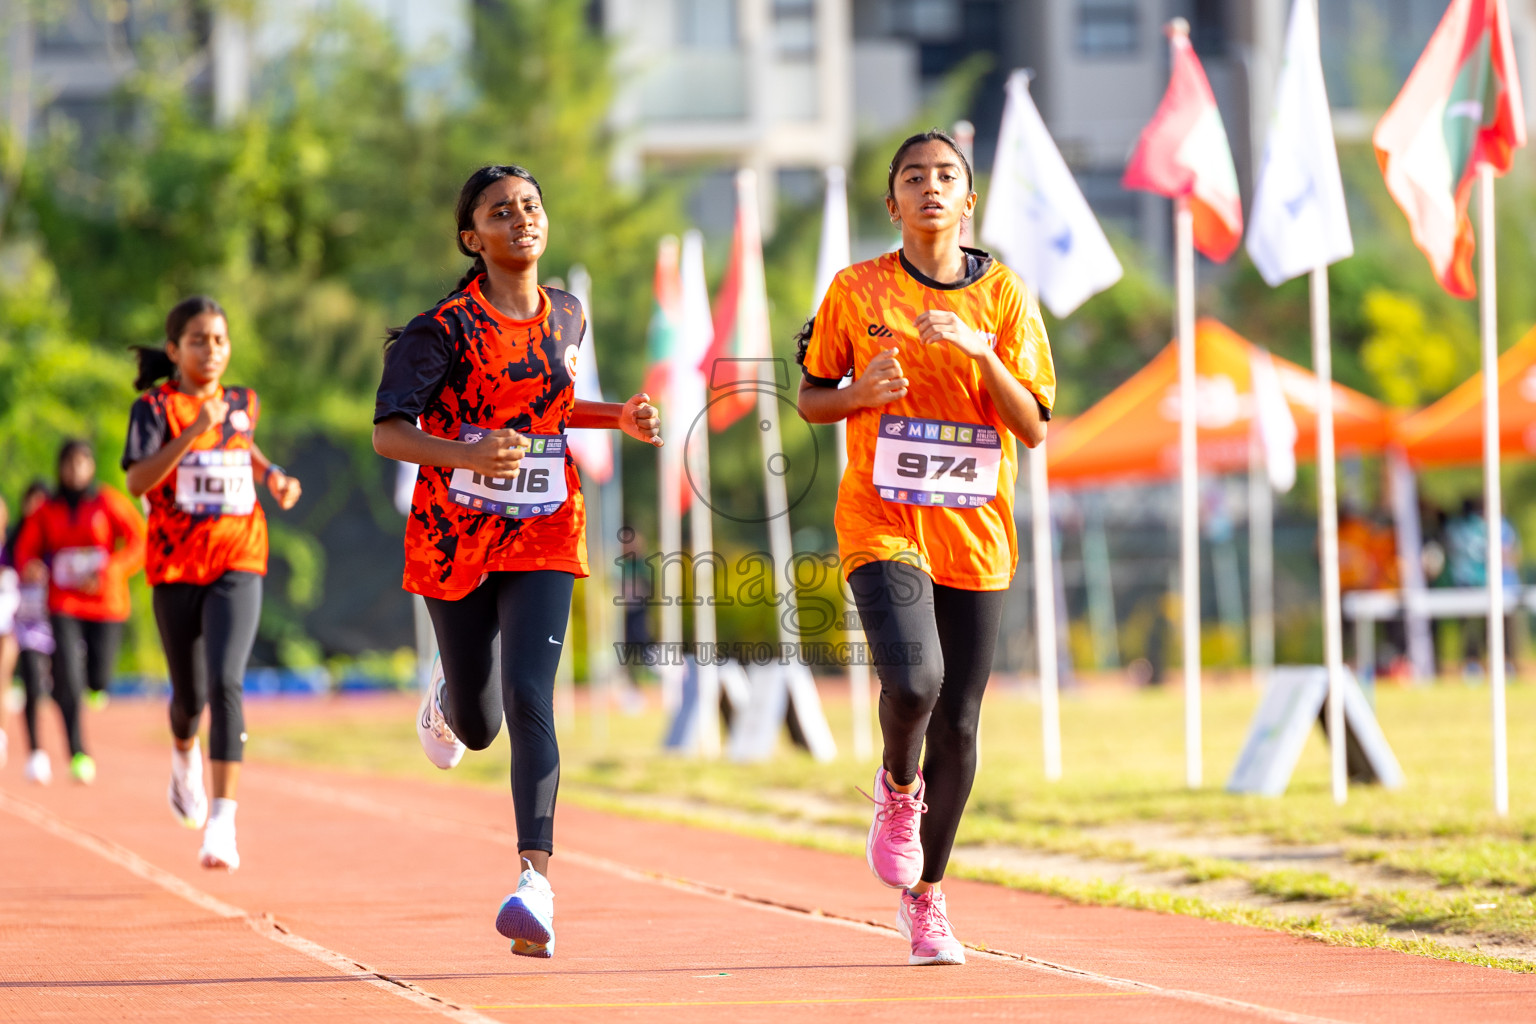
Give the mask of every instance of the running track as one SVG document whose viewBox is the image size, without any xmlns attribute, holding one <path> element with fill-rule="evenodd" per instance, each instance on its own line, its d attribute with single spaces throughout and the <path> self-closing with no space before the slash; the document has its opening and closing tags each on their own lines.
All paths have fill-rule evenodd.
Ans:
<svg viewBox="0 0 1536 1024">
<path fill-rule="evenodd" d="M 1341 949 L 1278 934 L 1180 917 L 1091 907 L 966 881 L 947 886 L 961 939 L 1004 952 L 972 955 L 966 968 L 907 968 L 905 943 L 888 927 L 894 902 L 860 860 L 691 828 L 562 807 L 552 874 L 557 890 L 558 954 L 552 962 L 513 958 L 490 924 L 495 908 L 516 877 L 509 796 L 448 783 L 375 779 L 255 763 L 244 780 L 240 816 L 243 868 L 233 876 L 202 871 L 194 863 L 198 835 L 174 826 L 164 802 L 167 762 L 160 706 L 121 701 L 86 722 L 102 772 L 96 786 L 24 787 L 18 756 L 0 775 L 0 1021 L 300 1021 L 369 1022 L 611 1021 L 1032 1020 L 1059 1022 L 1285 1021 L 1511 1021 L 1536 1019 L 1536 978 L 1371 949 Z M 265 702 L 251 707 L 253 723 L 311 710 Z"/>
</svg>

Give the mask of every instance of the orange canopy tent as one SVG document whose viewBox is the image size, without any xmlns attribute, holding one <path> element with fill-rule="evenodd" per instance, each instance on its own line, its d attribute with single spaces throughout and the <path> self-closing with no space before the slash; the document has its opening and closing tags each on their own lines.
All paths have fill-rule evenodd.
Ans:
<svg viewBox="0 0 1536 1024">
<path fill-rule="evenodd" d="M 1129 480 L 1167 478 L 1178 474 L 1180 393 L 1176 341 L 1163 349 L 1149 364 L 1089 410 L 1051 432 L 1047 446 L 1049 475 L 1052 485 L 1076 486 Z M 1250 362 L 1255 346 L 1215 319 L 1206 318 L 1196 325 L 1198 451 L 1201 468 L 1224 473 L 1247 468 L 1254 415 Z M 1394 415 L 1384 404 L 1334 383 L 1333 396 L 1336 446 L 1343 451 L 1379 451 L 1392 439 Z M 1316 446 L 1316 378 L 1308 369 L 1272 356 L 1276 377 L 1297 426 L 1297 459 L 1313 457 Z"/>
<path fill-rule="evenodd" d="M 1397 438 L 1411 462 L 1418 465 L 1480 462 L 1483 454 L 1483 379 L 1481 371 L 1436 402 L 1403 420 L 1398 426 Z M 1506 457 L 1536 456 L 1536 328 L 1498 359 L 1498 375 L 1501 453 Z"/>
</svg>

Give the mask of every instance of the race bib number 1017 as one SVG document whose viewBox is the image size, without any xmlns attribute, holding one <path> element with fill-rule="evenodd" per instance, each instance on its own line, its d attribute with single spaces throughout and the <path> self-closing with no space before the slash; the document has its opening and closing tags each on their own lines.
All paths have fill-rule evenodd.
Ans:
<svg viewBox="0 0 1536 1024">
<path fill-rule="evenodd" d="M 176 472 L 176 502 L 179 509 L 194 515 L 218 515 L 243 516 L 253 514 L 256 499 L 251 458 L 249 450 L 207 449 L 189 452 L 181 459 Z"/>
<path fill-rule="evenodd" d="M 882 415 L 874 455 L 873 482 L 881 499 L 895 503 L 960 508 L 981 507 L 996 498 L 1002 454 L 1001 439 L 996 429 L 982 425 Z"/>
<path fill-rule="evenodd" d="M 454 503 L 473 511 L 515 518 L 531 518 L 556 512 L 568 498 L 564 461 L 565 439 L 563 435 L 527 435 L 531 445 L 523 456 L 518 474 L 508 479 L 490 478 L 465 468 L 454 469 L 448 491 Z M 489 428 L 462 425 L 459 432 L 459 440 L 470 443 L 479 440 Z"/>
</svg>

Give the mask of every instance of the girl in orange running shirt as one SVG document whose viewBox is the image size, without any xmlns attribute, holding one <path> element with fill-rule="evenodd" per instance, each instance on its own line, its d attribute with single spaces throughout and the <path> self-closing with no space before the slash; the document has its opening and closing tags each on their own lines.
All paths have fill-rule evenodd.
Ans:
<svg viewBox="0 0 1536 1024">
<path fill-rule="evenodd" d="M 961 227 L 974 211 L 971 167 L 951 137 L 936 129 L 905 140 L 890 164 L 886 202 L 892 222 L 901 228 L 901 249 L 841 271 L 801 338 L 799 412 L 809 422 L 847 421 L 848 465 L 840 486 L 835 521 L 841 559 L 881 683 L 879 711 L 885 751 L 874 782 L 875 813 L 866 850 L 871 869 L 885 885 L 902 890 L 897 924 L 911 943 L 911 964 L 961 964 L 965 956 L 949 922 L 940 885 L 975 772 L 979 706 L 989 676 L 1004 600 L 1018 557 L 1011 499 L 1018 470 L 1014 437 L 1033 447 L 1043 441 L 1056 389 L 1051 357 L 1038 307 L 1014 273 L 980 250 L 961 246 Z"/>
<path fill-rule="evenodd" d="M 553 891 L 548 878 L 560 764 L 553 709 L 553 684 L 566 634 L 574 579 L 587 576 L 584 503 L 578 473 L 564 436 L 569 428 L 609 428 L 660 446 L 659 413 L 641 393 L 620 405 L 575 398 L 578 351 L 586 331 L 586 313 L 573 294 L 538 285 L 538 263 L 551 233 L 540 184 L 526 168 L 509 164 L 481 167 L 462 186 L 456 210 L 458 247 L 473 262 L 449 295 L 390 335 L 375 407 L 373 444 L 380 455 L 420 466 L 405 535 L 404 589 L 424 597 L 440 651 L 418 709 L 417 732 L 425 754 L 439 769 L 453 768 L 467 750 L 489 748 L 505 720 L 512 744 L 511 786 L 521 871 L 517 889 L 501 903 L 495 926 L 517 955 L 545 958 L 554 956 Z"/>
<path fill-rule="evenodd" d="M 268 459 L 254 440 L 262 408 L 255 390 L 221 383 L 232 351 L 225 311 L 209 296 L 192 296 L 176 304 L 166 316 L 164 345 L 138 349 L 139 371 L 134 386 L 143 392 L 132 406 L 122 464 L 130 492 L 145 499 L 149 507 L 149 546 L 146 569 L 172 687 L 169 714 L 173 745 L 168 801 L 175 819 L 188 829 L 204 829 L 198 862 L 207 869 L 237 870 L 240 862 L 236 832 L 237 791 L 246 733 L 243 712 L 243 680 L 258 628 L 268 556 L 268 527 L 255 488 L 262 485 L 283 510 L 291 509 L 301 496 L 301 482 Z M 205 791 L 199 729 L 204 707 L 208 707 L 212 802 Z"/>
</svg>

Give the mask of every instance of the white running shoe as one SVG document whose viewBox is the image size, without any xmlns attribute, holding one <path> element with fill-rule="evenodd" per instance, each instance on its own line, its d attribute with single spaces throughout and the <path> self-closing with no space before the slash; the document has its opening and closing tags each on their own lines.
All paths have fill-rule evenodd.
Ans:
<svg viewBox="0 0 1536 1024">
<path fill-rule="evenodd" d="M 463 757 L 466 747 L 454 734 L 443 713 L 441 702 L 441 693 L 445 682 L 440 656 L 434 659 L 431 675 L 419 705 L 416 727 L 420 743 L 429 760 L 437 767 L 445 770 L 453 768 Z"/>
<path fill-rule="evenodd" d="M 546 877 L 534 870 L 530 862 L 524 859 L 525 869 L 520 876 L 517 890 L 505 899 L 498 912 L 496 926 L 499 933 L 511 940 L 511 951 L 518 955 L 542 958 L 552 958 L 556 940 L 553 931 L 553 891 Z"/>
<path fill-rule="evenodd" d="M 25 763 L 24 774 L 26 781 L 41 785 L 48 785 L 52 780 L 51 761 L 48 754 L 45 750 L 39 749 L 32 752 Z"/>
<path fill-rule="evenodd" d="M 232 872 L 239 868 L 240 862 L 236 841 L 235 823 L 232 817 L 210 819 L 205 829 L 203 842 L 199 854 L 200 866 L 209 869 L 223 868 L 227 871 Z"/>
<path fill-rule="evenodd" d="M 168 799 L 173 815 L 180 824 L 189 829 L 200 829 L 206 824 L 208 817 L 208 801 L 204 785 L 200 740 L 194 739 L 193 746 L 183 755 L 173 748 L 171 777 L 168 789 Z"/>
</svg>

